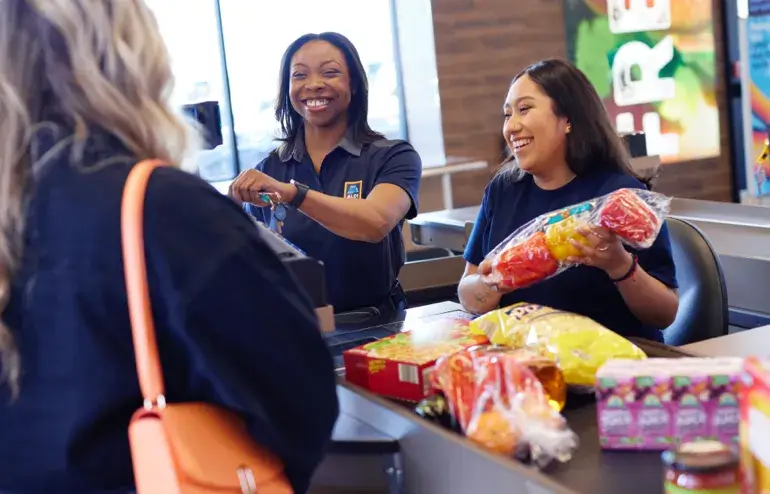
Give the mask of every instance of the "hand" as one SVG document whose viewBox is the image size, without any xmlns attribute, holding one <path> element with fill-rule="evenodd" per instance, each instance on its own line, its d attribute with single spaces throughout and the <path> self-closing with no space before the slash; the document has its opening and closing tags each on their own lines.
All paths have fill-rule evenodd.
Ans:
<svg viewBox="0 0 770 494">
<path fill-rule="evenodd" d="M 492 270 L 492 260 L 486 259 L 478 265 L 477 273 L 481 282 L 491 290 L 503 294 L 509 293 L 514 290 L 510 286 L 505 285 L 499 280 L 491 276 Z"/>
<path fill-rule="evenodd" d="M 630 268 L 633 262 L 633 257 L 624 247 L 619 237 L 605 228 L 591 227 L 584 226 L 579 229 L 580 234 L 584 236 L 588 243 L 587 246 L 573 239 L 570 240 L 573 246 L 581 252 L 581 256 L 570 258 L 571 262 L 597 267 L 607 273 L 610 278 L 615 279 L 622 277 Z"/>
<path fill-rule="evenodd" d="M 278 181 L 262 172 L 254 169 L 250 169 L 241 173 L 230 185 L 228 195 L 234 199 L 239 203 L 247 202 L 259 207 L 269 206 L 270 204 L 262 199 L 262 195 L 266 194 L 271 195 L 278 194 L 282 202 L 290 202 L 296 193 L 296 186 Z"/>
</svg>

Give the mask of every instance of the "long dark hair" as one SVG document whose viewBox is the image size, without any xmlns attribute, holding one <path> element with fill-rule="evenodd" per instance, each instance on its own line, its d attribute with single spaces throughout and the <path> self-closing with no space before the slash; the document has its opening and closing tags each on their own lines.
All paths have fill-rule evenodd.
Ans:
<svg viewBox="0 0 770 494">
<path fill-rule="evenodd" d="M 382 134 L 371 129 L 368 123 L 368 81 L 365 70 L 359 55 L 355 47 L 349 39 L 341 34 L 333 32 L 324 32 L 319 34 L 311 33 L 301 36 L 291 43 L 282 55 L 278 96 L 275 102 L 275 116 L 281 127 L 281 136 L 276 139 L 285 143 L 293 141 L 303 124 L 303 119 L 292 107 L 289 91 L 291 75 L 291 61 L 295 53 L 307 43 L 313 41 L 325 41 L 336 47 L 344 54 L 350 75 L 351 100 L 348 110 L 348 119 L 350 128 L 356 141 L 364 144 L 373 142 L 385 138 Z"/>
<path fill-rule="evenodd" d="M 566 118 L 570 122 L 571 130 L 567 136 L 566 161 L 572 172 L 579 176 L 587 175 L 601 170 L 621 172 L 633 176 L 641 181 L 649 188 L 651 179 L 638 176 L 631 168 L 629 154 L 621 138 L 616 132 L 600 98 L 595 89 L 584 73 L 568 62 L 560 59 L 547 59 L 529 66 L 514 77 L 511 85 L 525 75 L 538 85 L 553 102 L 553 111 L 557 116 Z M 504 170 L 518 180 L 525 176 L 525 172 L 518 167 L 512 154 L 503 163 Z"/>
</svg>

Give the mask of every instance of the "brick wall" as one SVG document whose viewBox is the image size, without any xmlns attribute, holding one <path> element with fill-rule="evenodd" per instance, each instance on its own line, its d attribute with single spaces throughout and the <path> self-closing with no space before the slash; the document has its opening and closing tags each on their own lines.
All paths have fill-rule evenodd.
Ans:
<svg viewBox="0 0 770 494">
<path fill-rule="evenodd" d="M 453 179 L 455 207 L 479 204 L 485 185 L 499 160 L 503 144 L 501 134 L 503 101 L 511 78 L 525 66 L 543 58 L 566 56 L 563 23 L 562 0 L 432 0 L 436 53 L 446 155 L 485 159 L 491 164 L 490 171 L 458 175 Z M 729 201 L 731 190 L 729 147 L 729 136 L 727 128 L 724 81 L 720 78 L 716 93 L 722 112 L 722 156 L 715 159 L 668 165 L 662 171 L 658 188 L 663 192 L 682 197 Z M 421 194 L 422 212 L 442 209 L 441 189 L 439 179 L 426 179 Z M 716 27 L 717 55 L 717 73 L 721 73 L 723 65 L 721 28 Z M 714 0 L 714 26 L 721 26 L 722 3 Z"/>
</svg>

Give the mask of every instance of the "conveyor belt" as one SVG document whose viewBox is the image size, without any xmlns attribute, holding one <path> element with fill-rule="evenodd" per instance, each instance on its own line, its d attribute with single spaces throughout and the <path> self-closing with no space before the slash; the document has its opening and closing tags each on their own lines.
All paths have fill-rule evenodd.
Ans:
<svg viewBox="0 0 770 494">
<path fill-rule="evenodd" d="M 636 452 L 632 453 L 604 452 L 599 448 L 596 426 L 596 409 L 590 397 L 571 398 L 564 414 L 570 425 L 580 438 L 580 446 L 574 458 L 568 463 L 551 468 L 541 473 L 514 461 L 487 452 L 454 433 L 422 420 L 407 407 L 371 394 L 359 388 L 342 383 L 338 389 L 342 411 L 388 436 L 398 440 L 403 458 L 406 492 L 410 494 L 526 493 L 539 494 L 577 494 L 626 493 L 655 494 L 663 492 L 661 460 L 657 452 Z M 676 358 L 687 354 L 662 345 L 636 342 L 651 356 Z M 438 317 L 459 310 L 458 304 L 443 303 L 418 309 L 427 317 Z M 361 336 L 378 330 L 371 328 L 360 332 Z M 397 324 L 386 331 L 399 330 Z M 415 312 L 410 320 L 420 319 Z"/>
</svg>

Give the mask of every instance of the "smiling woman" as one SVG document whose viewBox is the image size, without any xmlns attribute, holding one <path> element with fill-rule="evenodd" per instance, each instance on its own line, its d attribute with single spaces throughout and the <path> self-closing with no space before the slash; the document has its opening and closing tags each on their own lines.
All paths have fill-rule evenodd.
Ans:
<svg viewBox="0 0 770 494">
<path fill-rule="evenodd" d="M 459 297 L 465 308 L 471 312 L 483 313 L 496 307 L 522 301 L 536 303 L 587 316 L 624 335 L 662 341 L 661 329 L 673 323 L 678 307 L 677 285 L 668 232 L 664 225 L 652 248 L 637 252 L 626 250 L 615 235 L 605 230 L 583 231 L 585 242 L 571 241 L 572 250 L 562 254 L 583 265 L 531 287 L 513 291 L 492 281 L 486 255 L 516 229 L 538 216 L 624 188 L 645 188 L 631 170 L 628 157 L 594 88 L 583 73 L 567 62 L 559 60 L 545 60 L 527 68 L 514 78 L 504 102 L 502 134 L 512 154 L 486 189 L 479 214 L 465 251 L 466 269 L 459 287 Z"/>
<path fill-rule="evenodd" d="M 307 34 L 294 41 L 285 52 L 281 65 L 281 81 L 276 107 L 276 118 L 279 122 L 283 136 L 279 139 L 286 145 L 294 141 L 300 132 L 309 133 L 311 141 L 331 138 L 331 142 L 319 146 L 324 155 L 313 157 L 313 150 L 308 149 L 317 172 L 330 144 L 334 144 L 350 129 L 354 140 L 367 144 L 383 139 L 383 135 L 372 130 L 368 123 L 368 81 L 363 65 L 356 49 L 348 39 L 337 33 Z M 328 132 L 331 127 L 336 132 Z"/>
<path fill-rule="evenodd" d="M 405 219 L 413 218 L 417 212 L 417 200 L 422 168 L 420 157 L 409 143 L 402 140 L 389 140 L 368 125 L 368 80 L 357 50 L 348 39 L 339 33 L 328 33 L 303 35 L 289 45 L 281 61 L 279 94 L 276 100 L 275 115 L 281 129 L 280 146 L 254 168 L 244 172 L 230 185 L 230 195 L 257 219 L 275 228 L 282 224 L 282 234 L 309 255 L 324 262 L 329 280 L 329 298 L 337 313 L 365 309 L 378 314 L 391 314 L 406 308 L 405 297 L 397 279 L 405 257 L 401 228 Z M 288 206 L 285 219 L 277 218 L 263 200 L 265 193 Z"/>
</svg>

